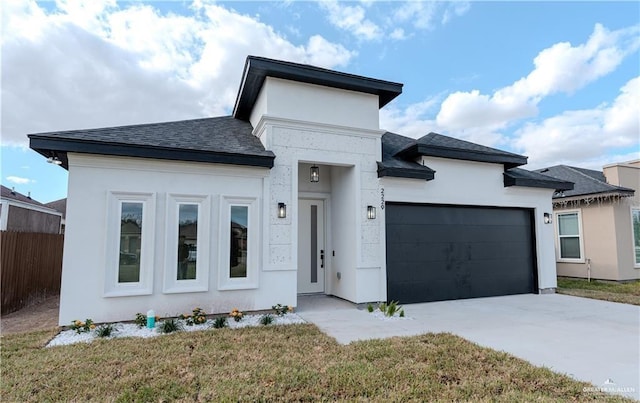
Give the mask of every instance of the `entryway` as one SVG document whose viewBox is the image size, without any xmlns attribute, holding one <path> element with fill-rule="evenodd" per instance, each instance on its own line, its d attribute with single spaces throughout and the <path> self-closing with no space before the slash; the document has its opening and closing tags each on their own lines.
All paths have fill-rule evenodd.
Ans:
<svg viewBox="0 0 640 403">
<path fill-rule="evenodd" d="M 325 211 L 324 200 L 318 199 L 299 199 L 298 206 L 299 213 L 298 222 L 298 262 L 297 285 L 299 294 L 314 293 L 325 293 L 325 284 L 326 252 L 325 245 L 326 241 L 325 230 Z"/>
</svg>

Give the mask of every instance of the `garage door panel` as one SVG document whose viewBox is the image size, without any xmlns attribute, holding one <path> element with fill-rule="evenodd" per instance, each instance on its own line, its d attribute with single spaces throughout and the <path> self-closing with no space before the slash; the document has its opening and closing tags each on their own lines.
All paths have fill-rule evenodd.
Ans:
<svg viewBox="0 0 640 403">
<path fill-rule="evenodd" d="M 386 210 L 387 234 L 387 271 L 388 299 L 407 303 L 535 292 L 535 286 L 533 237 L 530 211 L 523 209 L 507 209 L 472 207 L 394 204 L 388 204 Z"/>
</svg>

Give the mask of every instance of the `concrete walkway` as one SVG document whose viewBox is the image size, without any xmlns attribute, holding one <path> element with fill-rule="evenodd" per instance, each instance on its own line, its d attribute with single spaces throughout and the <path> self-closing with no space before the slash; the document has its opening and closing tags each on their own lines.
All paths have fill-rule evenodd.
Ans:
<svg viewBox="0 0 640 403">
<path fill-rule="evenodd" d="M 640 399 L 640 307 L 636 306 L 556 294 L 546 295 L 520 295 L 404 305 L 406 319 L 382 320 L 346 301 L 321 295 L 299 297 L 297 313 L 343 344 L 365 339 L 415 335 L 430 332 L 450 332 L 480 345 L 504 351 L 539 366 L 545 366 L 556 372 L 564 373 L 578 380 L 585 381 L 610 392 Z"/>
</svg>

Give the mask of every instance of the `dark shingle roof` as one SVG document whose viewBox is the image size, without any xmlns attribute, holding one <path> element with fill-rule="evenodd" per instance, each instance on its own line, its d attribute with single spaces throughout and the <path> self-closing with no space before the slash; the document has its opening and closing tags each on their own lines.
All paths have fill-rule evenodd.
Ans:
<svg viewBox="0 0 640 403">
<path fill-rule="evenodd" d="M 62 213 L 62 217 L 65 218 L 66 216 L 66 208 L 67 200 L 66 198 L 54 201 L 45 204 L 46 206 L 55 210 L 61 213 Z"/>
<path fill-rule="evenodd" d="M 455 159 L 504 164 L 506 168 L 510 168 L 527 164 L 527 157 L 512 153 L 457 139 L 432 132 L 424 136 L 413 143 L 398 151 L 395 156 L 407 159 L 411 159 L 421 156 L 430 156 Z"/>
<path fill-rule="evenodd" d="M 403 84 L 350 74 L 308 65 L 254 56 L 247 56 L 241 82 L 234 107 L 233 116 L 239 119 L 248 120 L 258 95 L 267 76 L 277 78 L 335 88 L 371 94 L 377 95 L 380 109 L 402 93 Z"/>
<path fill-rule="evenodd" d="M 393 177 L 400 177 L 430 180 L 434 178 L 435 171 L 425 166 L 419 164 L 413 161 L 408 161 L 394 156 L 400 150 L 416 142 L 413 139 L 390 132 L 386 132 L 382 137 L 382 161 L 378 163 L 378 177 L 388 176 Z"/>
<path fill-rule="evenodd" d="M 624 196 L 632 196 L 635 190 L 608 184 L 603 172 L 563 165 L 558 165 L 541 169 L 535 171 L 561 180 L 573 182 L 574 186 L 573 190 L 564 191 L 563 194 L 554 195 L 554 198 L 604 194 L 612 193 Z"/>
<path fill-rule="evenodd" d="M 0 193 L 2 198 L 14 200 L 25 203 L 41 207 L 48 207 L 43 204 L 35 200 L 28 196 L 22 194 L 9 188 L 4 186 L 5 185 L 1 185 L 1 191 Z"/>
<path fill-rule="evenodd" d="M 504 173 L 504 186 L 519 186 L 530 187 L 547 188 L 557 190 L 568 190 L 573 189 L 573 183 L 569 181 L 566 181 L 542 174 L 537 172 L 525 170 L 520 168 L 511 168 Z"/>
<path fill-rule="evenodd" d="M 247 122 L 236 119 L 230 116 L 220 117 L 103 128 L 33 134 L 29 135 L 31 148 L 48 157 L 59 157 L 63 163 L 63 167 L 67 167 L 66 152 L 72 152 L 155 158 L 175 160 L 220 163 L 272 167 L 275 156 L 271 151 L 266 151 L 259 139 L 252 135 L 252 126 Z"/>
</svg>

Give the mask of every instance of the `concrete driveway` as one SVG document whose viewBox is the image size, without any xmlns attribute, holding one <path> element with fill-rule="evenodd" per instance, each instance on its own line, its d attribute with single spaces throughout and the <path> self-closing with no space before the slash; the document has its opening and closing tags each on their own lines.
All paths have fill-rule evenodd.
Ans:
<svg viewBox="0 0 640 403">
<path fill-rule="evenodd" d="M 575 379 L 588 382 L 606 391 L 640 399 L 640 307 L 636 306 L 556 294 L 544 295 L 520 295 L 404 305 L 407 319 L 382 320 L 348 302 L 325 296 L 299 297 L 297 313 L 343 344 L 365 339 L 415 335 L 430 332 L 450 332 L 480 345 L 504 351 L 539 366 L 545 366 L 556 372 L 567 374 Z"/>
</svg>

